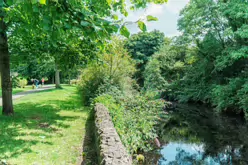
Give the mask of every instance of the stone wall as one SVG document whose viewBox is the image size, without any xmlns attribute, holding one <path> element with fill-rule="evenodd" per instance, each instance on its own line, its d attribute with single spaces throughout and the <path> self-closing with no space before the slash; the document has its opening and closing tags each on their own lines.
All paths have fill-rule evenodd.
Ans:
<svg viewBox="0 0 248 165">
<path fill-rule="evenodd" d="M 111 118 L 107 108 L 104 105 L 100 104 L 96 104 L 95 107 L 95 116 L 96 134 L 96 138 L 98 146 L 98 152 L 99 164 L 104 165 L 130 165 L 132 164 L 132 160 L 121 141 L 120 138 L 115 129 Z"/>
</svg>

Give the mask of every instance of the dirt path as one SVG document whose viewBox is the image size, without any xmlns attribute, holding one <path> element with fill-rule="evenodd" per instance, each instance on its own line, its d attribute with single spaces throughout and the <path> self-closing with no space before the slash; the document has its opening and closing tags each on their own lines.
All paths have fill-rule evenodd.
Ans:
<svg viewBox="0 0 248 165">
<path fill-rule="evenodd" d="M 12 99 L 14 100 L 25 96 L 31 94 L 36 93 L 47 90 L 54 89 L 55 88 L 54 85 L 49 85 L 45 86 L 41 88 L 36 89 L 28 91 L 22 92 L 12 95 Z M 2 97 L 0 97 L 0 106 L 2 106 Z"/>
</svg>

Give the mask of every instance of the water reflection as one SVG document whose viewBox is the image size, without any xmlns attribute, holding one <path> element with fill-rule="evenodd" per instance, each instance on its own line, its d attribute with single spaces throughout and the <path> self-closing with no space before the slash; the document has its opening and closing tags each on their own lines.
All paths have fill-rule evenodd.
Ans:
<svg viewBox="0 0 248 165">
<path fill-rule="evenodd" d="M 209 108 L 201 107 L 180 105 L 180 106 L 170 119 L 164 126 L 160 136 L 167 143 L 162 148 L 160 152 L 163 156 L 157 162 L 151 164 L 168 165 L 237 165 L 248 165 L 248 130 L 247 125 L 241 118 L 235 117 L 230 117 L 213 113 Z"/>
</svg>

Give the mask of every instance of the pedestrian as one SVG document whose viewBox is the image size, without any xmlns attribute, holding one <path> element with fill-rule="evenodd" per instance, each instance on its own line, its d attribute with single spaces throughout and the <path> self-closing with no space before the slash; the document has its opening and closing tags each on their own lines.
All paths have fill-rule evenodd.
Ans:
<svg viewBox="0 0 248 165">
<path fill-rule="evenodd" d="M 39 84 L 39 80 L 35 79 L 32 79 L 32 81 L 36 87 L 37 90 Z"/>
<path fill-rule="evenodd" d="M 44 84 L 45 79 L 43 77 L 41 81 L 42 81 L 42 86 L 43 88 Z"/>
</svg>

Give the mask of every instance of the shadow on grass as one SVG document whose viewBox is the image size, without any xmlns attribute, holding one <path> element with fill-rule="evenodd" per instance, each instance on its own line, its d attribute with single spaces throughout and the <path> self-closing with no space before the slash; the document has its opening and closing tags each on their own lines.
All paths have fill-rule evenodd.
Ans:
<svg viewBox="0 0 248 165">
<path fill-rule="evenodd" d="M 61 110 L 70 112 L 75 111 L 85 111 L 81 107 L 78 96 L 73 96 L 66 100 L 47 100 L 37 103 L 30 102 L 18 103 L 15 106 L 15 116 L 0 116 L 0 160 L 7 159 L 12 157 L 16 157 L 20 154 L 27 153 L 35 153 L 38 151 L 34 151 L 30 148 L 34 145 L 41 143 L 49 145 L 54 145 L 49 141 L 49 137 L 54 136 L 62 136 L 60 130 L 62 128 L 68 128 L 71 126 L 66 124 L 65 125 L 65 121 L 72 121 L 80 117 L 71 113 L 63 115 L 59 113 Z M 50 92 L 57 89 L 53 89 L 48 91 L 39 91 L 42 92 Z"/>
<path fill-rule="evenodd" d="M 87 120 L 86 125 L 86 131 L 84 140 L 83 145 L 82 160 L 80 165 L 98 165 L 97 153 L 96 148 L 97 150 L 95 135 L 94 115 L 94 112 L 92 109 Z"/>
</svg>

